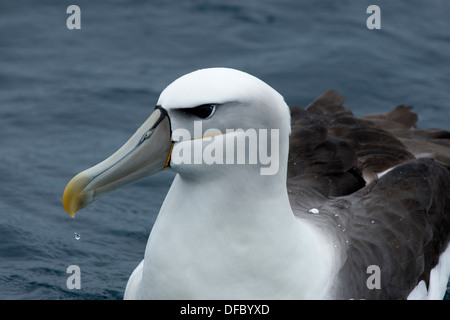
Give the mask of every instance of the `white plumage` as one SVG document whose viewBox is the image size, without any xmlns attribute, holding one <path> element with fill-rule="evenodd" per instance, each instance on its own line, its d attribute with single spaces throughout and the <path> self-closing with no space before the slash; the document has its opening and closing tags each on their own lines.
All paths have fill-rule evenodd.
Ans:
<svg viewBox="0 0 450 320">
<path fill-rule="evenodd" d="M 133 182 L 168 166 L 177 173 L 149 237 L 144 258 L 130 277 L 125 293 L 125 299 L 314 299 L 407 298 L 412 290 L 411 298 L 442 298 L 450 272 L 450 250 L 445 251 L 449 237 L 449 200 L 448 191 L 450 176 L 447 169 L 431 160 L 416 160 L 395 135 L 376 126 L 382 117 L 360 120 L 343 108 L 340 96 L 332 92 L 326 93 L 305 110 L 289 108 L 280 94 L 260 80 L 244 72 L 223 68 L 202 69 L 179 78 L 162 92 L 155 112 L 118 153 L 101 164 L 80 174 L 67 187 L 64 200 L 70 214 L 95 200 L 103 193 L 124 184 Z M 249 143 L 245 131 L 252 129 L 276 129 L 279 135 L 278 157 L 276 174 L 264 175 L 260 171 L 262 164 L 232 164 L 222 163 L 206 164 L 199 159 L 198 164 L 176 162 L 173 157 L 184 155 L 188 151 L 224 146 L 231 137 L 237 144 L 242 143 L 247 154 L 259 146 Z M 367 287 L 367 268 L 376 264 L 381 270 L 381 290 Z M 171 131 L 169 147 L 163 147 L 162 126 Z M 214 110 L 210 117 L 196 117 L 196 107 Z M 150 162 L 145 159 L 149 153 L 160 165 L 146 169 Z M 431 249 L 440 256 L 440 263 L 429 262 Z M 368 143 L 373 143 L 371 157 L 361 151 Z M 195 132 L 194 121 L 202 121 L 203 133 Z M 187 131 L 191 138 L 187 140 L 176 133 L 181 129 Z M 148 151 L 151 143 L 158 144 L 156 155 Z M 401 108 L 396 111 L 408 116 L 412 114 L 408 108 Z M 108 175 L 113 175 L 113 187 L 109 187 Z M 222 134 L 203 134 L 214 129 Z M 355 128 L 361 131 L 358 136 L 351 134 Z M 406 124 L 404 130 L 415 130 Z M 437 224 L 445 226 L 439 232 Z M 443 194 L 439 201 L 435 194 Z"/>
</svg>

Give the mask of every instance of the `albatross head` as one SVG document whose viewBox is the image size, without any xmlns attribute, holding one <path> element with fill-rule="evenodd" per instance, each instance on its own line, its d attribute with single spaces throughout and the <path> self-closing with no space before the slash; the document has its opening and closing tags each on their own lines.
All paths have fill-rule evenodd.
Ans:
<svg viewBox="0 0 450 320">
<path fill-rule="evenodd" d="M 102 162 L 76 175 L 69 183 L 64 191 L 63 202 L 66 211 L 73 217 L 75 212 L 91 203 L 108 192 L 154 174 L 168 167 L 174 170 L 183 178 L 196 180 L 249 175 L 286 177 L 288 149 L 288 138 L 290 131 L 290 116 L 288 107 L 279 93 L 259 79 L 244 72 L 226 68 L 211 68 L 196 71 L 183 76 L 173 82 L 162 92 L 153 113 L 136 132 L 118 151 Z"/>
</svg>

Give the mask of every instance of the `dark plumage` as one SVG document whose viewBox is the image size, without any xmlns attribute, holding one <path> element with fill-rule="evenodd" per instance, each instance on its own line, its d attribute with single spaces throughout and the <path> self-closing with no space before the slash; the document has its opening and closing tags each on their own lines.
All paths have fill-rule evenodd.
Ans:
<svg viewBox="0 0 450 320">
<path fill-rule="evenodd" d="M 450 240 L 450 133 L 443 130 L 422 130 L 415 127 L 417 117 L 410 106 L 399 106 L 386 114 L 372 115 L 358 118 L 345 108 L 343 97 L 333 91 L 327 91 L 304 109 L 300 107 L 291 107 L 292 126 L 287 185 L 293 211 L 301 219 L 308 219 L 329 234 L 336 247 L 341 249 L 343 263 L 333 290 L 335 296 L 342 299 L 404 299 L 422 279 L 428 286 L 430 270 L 438 263 L 439 256 L 446 248 Z M 381 271 L 381 289 L 368 289 L 366 282 L 368 275 L 366 271 L 369 265 L 378 265 Z M 321 214 L 308 214 L 309 208 L 317 208 Z M 379 179 L 378 174 L 392 167 L 396 167 Z"/>
</svg>

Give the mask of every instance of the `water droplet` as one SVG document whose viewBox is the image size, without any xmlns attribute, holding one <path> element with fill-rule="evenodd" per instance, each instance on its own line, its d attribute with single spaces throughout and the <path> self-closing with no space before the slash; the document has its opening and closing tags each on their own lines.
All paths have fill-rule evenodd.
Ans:
<svg viewBox="0 0 450 320">
<path fill-rule="evenodd" d="M 314 214 L 319 214 L 319 210 L 315 208 L 310 208 L 308 212 Z"/>
<path fill-rule="evenodd" d="M 334 216 L 337 217 L 340 215 L 337 213 L 335 213 Z"/>
<path fill-rule="evenodd" d="M 80 234 L 79 234 L 75 232 L 74 235 L 75 233 L 75 239 L 78 240 L 81 238 Z"/>
<path fill-rule="evenodd" d="M 371 220 L 371 223 L 374 224 L 376 222 L 373 220 Z"/>
</svg>

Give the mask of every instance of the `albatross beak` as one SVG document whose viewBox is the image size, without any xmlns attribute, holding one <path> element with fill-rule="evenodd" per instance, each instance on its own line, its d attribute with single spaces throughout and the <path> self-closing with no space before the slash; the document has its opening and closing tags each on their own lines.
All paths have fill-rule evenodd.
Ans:
<svg viewBox="0 0 450 320">
<path fill-rule="evenodd" d="M 77 211 L 93 202 L 103 195 L 122 186 L 127 185 L 159 172 L 169 165 L 172 146 L 170 122 L 166 111 L 160 107 L 156 107 L 156 109 L 144 123 L 136 132 L 121 148 L 108 158 L 100 163 L 76 175 L 68 184 L 65 189 L 63 196 L 63 204 L 65 209 L 72 218 Z"/>
</svg>

